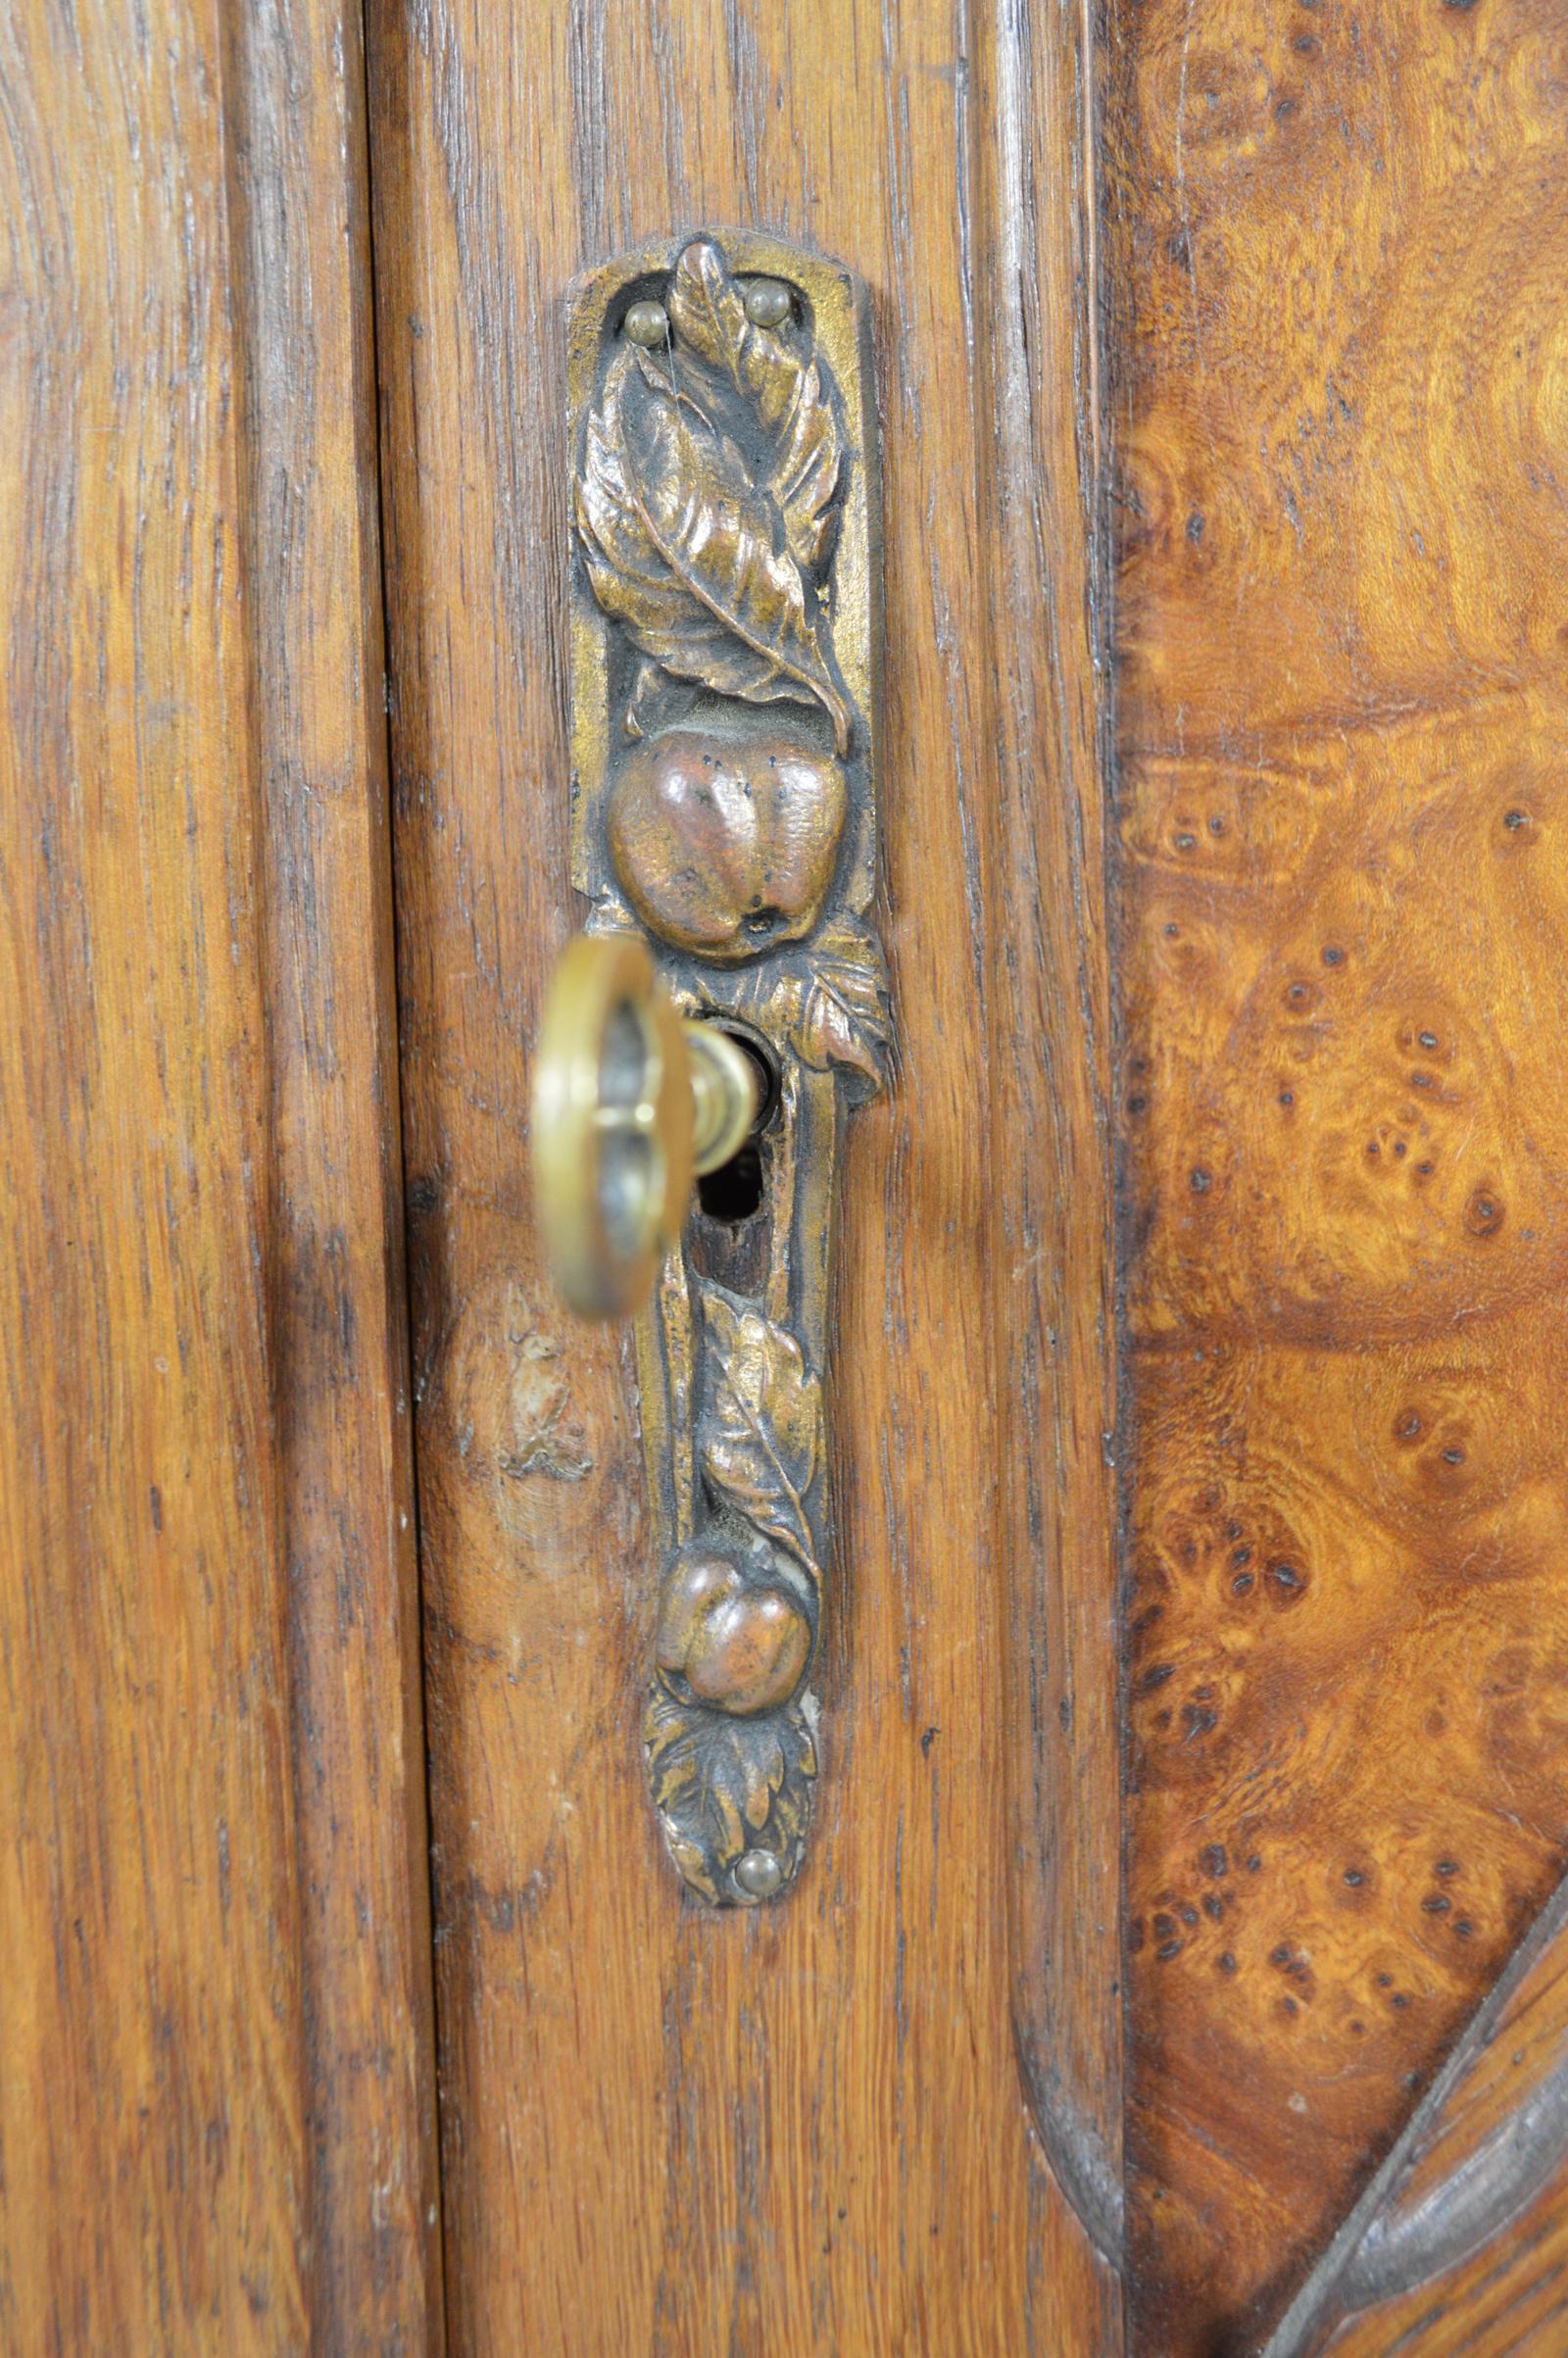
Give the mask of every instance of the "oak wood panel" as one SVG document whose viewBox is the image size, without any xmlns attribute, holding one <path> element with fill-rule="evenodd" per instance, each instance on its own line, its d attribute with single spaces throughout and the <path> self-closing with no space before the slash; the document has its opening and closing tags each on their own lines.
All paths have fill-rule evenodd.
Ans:
<svg viewBox="0 0 1568 2358">
<path fill-rule="evenodd" d="M 1131 1443 L 1130 2134 L 1136 2345 L 1152 2353 L 1255 2347 L 1562 1870 L 1568 1613 L 1561 1316 L 1568 1145 L 1554 1046 L 1564 1018 L 1561 584 L 1568 535 L 1553 421 L 1568 362 L 1560 262 L 1568 220 L 1567 20 L 1557 0 L 1361 9 L 1152 0 L 1115 12 L 1107 135 L 1118 486 L 1119 853 Z"/>
<path fill-rule="evenodd" d="M 6 711 L 4 996 L 5 1267 L 6 1373 L 5 1807 L 4 2333 L 14 2348 L 169 2347 L 197 2331 L 252 2350 L 297 2345 L 307 2325 L 301 1993 L 289 1767 L 289 1697 L 264 1295 L 266 1089 L 244 648 L 236 597 L 228 266 L 212 23 L 137 44 L 105 13 L 30 9 L 6 18 L 8 307 L 5 443 L 23 459 L 22 495 L 5 509 Z"/>
<path fill-rule="evenodd" d="M 248 17 L 164 0 L 143 8 L 22 6 L 0 22 L 6 248 L 0 403 L 18 472 L 0 523 L 6 639 L 0 757 L 0 1297 L 11 1336 L 0 1416 L 3 1897 L 8 1984 L 0 2020 L 0 2342 L 20 2352 L 411 2348 L 423 2339 L 430 2173 L 417 1858 L 421 1759 L 408 1730 L 407 1442 L 395 1411 L 399 1336 L 395 1103 L 376 1091 L 377 1042 L 389 1039 L 388 863 L 378 826 L 374 514 L 364 498 L 368 369 L 360 76 L 351 19 L 326 6 Z"/>
<path fill-rule="evenodd" d="M 771 7 L 391 6 L 369 14 L 405 1077 L 436 1889 L 447 2277 L 454 2346 L 466 2350 L 975 2351 L 1111 2347 L 1102 2271 L 1032 2143 L 1013 2050 L 1005 1929 L 1010 1842 L 1004 1782 L 1007 1580 L 997 1476 L 1006 1418 L 997 1393 L 986 1046 L 1026 1036 L 1035 1001 L 993 1017 L 992 821 L 1000 730 L 988 616 L 1005 616 L 974 513 L 999 499 L 982 460 L 998 423 L 977 395 L 973 348 L 1013 300 L 1062 132 L 977 163 L 994 122 L 973 98 L 977 69 L 1025 115 L 1057 104 L 1009 10 L 968 49 L 961 8 Z M 573 271 L 651 233 L 731 220 L 780 229 L 849 261 L 873 291 L 883 414 L 887 588 L 883 912 L 899 1012 L 895 1089 L 851 1125 L 845 1171 L 832 1428 L 839 1512 L 827 1601 L 824 1786 L 802 1886 L 779 1909 L 718 1918 L 683 1901 L 647 1811 L 636 1734 L 653 1585 L 639 1466 L 617 1344 L 568 1324 L 544 1283 L 526 1203 L 527 1058 L 548 964 L 579 910 L 567 890 L 563 294 Z M 1070 628 L 1054 684 L 1007 653 L 1007 697 L 1074 699 L 1084 633 Z M 1066 319 L 1065 237 L 1051 231 L 1047 316 Z M 1009 748 L 1054 744 L 1052 710 L 1011 720 Z M 1070 426 L 1050 409 L 1037 448 L 1069 448 Z M 1057 948 L 1031 949 L 1031 991 Z M 1035 40 L 1080 38 L 1053 18 Z"/>
<path fill-rule="evenodd" d="M 428 1859 L 404 1237 L 363 33 L 358 8 L 335 0 L 255 0 L 225 15 L 225 109 L 241 360 L 236 439 L 259 821 L 260 914 L 270 1102 L 270 1202 L 265 1255 L 288 1636 L 303 1967 L 312 2339 L 324 2350 L 436 2348 L 441 2333 Z"/>
</svg>

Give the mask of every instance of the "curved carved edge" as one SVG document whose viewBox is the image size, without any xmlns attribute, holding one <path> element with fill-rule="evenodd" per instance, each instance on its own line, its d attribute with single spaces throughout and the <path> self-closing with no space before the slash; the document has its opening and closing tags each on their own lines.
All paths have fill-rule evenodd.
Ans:
<svg viewBox="0 0 1568 2358">
<path fill-rule="evenodd" d="M 1525 2209 L 1568 2149 L 1568 1883 L 1565 1877 L 1473 2019 L 1396 2144 L 1321 2258 L 1266 2345 L 1265 2358 L 1308 2358 L 1346 2318 L 1404 2294 L 1472 2255 Z M 1446 2141 L 1464 2142 L 1461 2115 L 1499 2052 L 1505 2032 L 1513 2048 L 1523 2019 L 1538 2007 L 1548 2016 L 1544 2033 L 1535 2032 L 1534 2076 L 1525 2093 L 1494 2093 L 1497 2122 L 1445 2168 L 1438 2159 Z"/>
<path fill-rule="evenodd" d="M 1015 2016 L 1013 2025 L 1015 2056 L 1032 2125 L 1040 2139 L 1048 2165 L 1097 2255 L 1118 2278 L 1124 2269 L 1126 2244 L 1126 2204 L 1123 2172 L 1087 2111 L 1075 2100 L 1061 2076 L 1041 2058 Z"/>
</svg>

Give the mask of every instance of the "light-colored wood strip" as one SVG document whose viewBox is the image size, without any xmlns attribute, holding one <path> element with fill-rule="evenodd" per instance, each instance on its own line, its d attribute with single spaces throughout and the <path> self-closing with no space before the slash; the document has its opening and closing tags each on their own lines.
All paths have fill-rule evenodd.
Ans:
<svg viewBox="0 0 1568 2358">
<path fill-rule="evenodd" d="M 1120 1899 L 1115 1318 L 1109 1115 L 1110 986 L 1105 869 L 1102 718 L 1106 633 L 1096 226 L 1095 34 L 1081 9 L 1062 5 L 1037 17 L 1018 7 L 988 12 L 976 43 L 981 309 L 975 358 L 990 408 L 978 477 L 982 527 L 990 557 L 990 648 L 997 685 L 997 759 L 989 778 L 992 1186 L 1001 1228 L 995 1305 L 1010 1781 L 1013 1800 L 1013 2005 L 1025 2081 L 1047 2152 L 1103 2262 L 1080 2296 L 1113 2333 L 1122 2237 Z"/>
<path fill-rule="evenodd" d="M 248 694 L 218 10 L 165 1 L 142 12 L 26 5 L 0 18 L 8 330 L 0 345 L 4 446 L 19 467 L 0 516 L 0 601 L 8 617 L 0 738 L 0 1291 L 9 1342 L 1 1387 L 0 1921 L 4 1921 L 0 2340 L 14 2350 L 294 2351 L 309 2335 L 300 1915 L 292 1805 L 288 1600 L 271 1438 L 267 1276 L 271 1215 L 264 974 L 257 892 L 262 827 Z"/>
<path fill-rule="evenodd" d="M 324 2350 L 436 2348 L 441 2329 L 427 1842 L 404 1248 L 364 66 L 359 10 L 338 0 L 263 0 L 225 17 L 224 92 L 233 243 L 233 299 L 242 359 L 236 425 L 260 830 L 260 939 L 267 1021 L 270 1202 L 265 1265 L 292 1684 L 292 1755 L 301 1895 L 313 2339 Z"/>
<path fill-rule="evenodd" d="M 8 2349 L 268 2352 L 424 2346 L 436 2318 L 429 2045 L 399 1229 L 361 77 L 352 18 L 325 3 L 249 15 L 165 0 L 145 9 L 22 7 L 0 25 L 9 270 L 0 402 L 21 473 L 0 536 L 9 636 L 0 718 L 2 1300 L 15 1342 L 0 1399 L 3 1914 L 10 1981 L 0 2019 L 0 2339 Z"/>
</svg>

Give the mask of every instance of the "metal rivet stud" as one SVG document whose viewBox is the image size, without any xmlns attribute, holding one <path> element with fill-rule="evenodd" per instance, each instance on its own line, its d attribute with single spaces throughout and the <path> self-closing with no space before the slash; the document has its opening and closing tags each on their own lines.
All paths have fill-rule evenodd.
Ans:
<svg viewBox="0 0 1568 2358">
<path fill-rule="evenodd" d="M 735 1878 L 742 1891 L 753 1898 L 762 1899 L 772 1896 L 781 1889 L 784 1881 L 783 1867 L 775 1853 L 764 1849 L 757 1848 L 746 1852 L 735 1867 Z"/>
<path fill-rule="evenodd" d="M 789 318 L 792 308 L 792 292 L 785 283 L 775 279 L 760 278 L 750 282 L 746 290 L 745 305 L 748 318 L 756 324 L 771 328 L 779 326 Z"/>
<path fill-rule="evenodd" d="M 632 342 L 648 348 L 662 346 L 668 338 L 668 318 L 663 306 L 650 299 L 634 304 L 626 313 L 623 331 Z"/>
</svg>

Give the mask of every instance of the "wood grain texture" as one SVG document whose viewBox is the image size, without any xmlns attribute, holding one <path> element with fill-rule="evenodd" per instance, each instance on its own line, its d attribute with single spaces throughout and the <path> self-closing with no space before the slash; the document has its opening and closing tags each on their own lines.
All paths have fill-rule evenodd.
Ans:
<svg viewBox="0 0 1568 2358">
<path fill-rule="evenodd" d="M 1271 2337 L 1267 2358 L 1298 2358 L 1318 2348 L 1371 2355 L 1380 2350 L 1549 2349 L 1568 2341 L 1568 2288 L 1560 2282 L 1565 2252 L 1563 2202 L 1568 2174 L 1568 1887 L 1562 1884 L 1450 2055 L 1399 2139 Z"/>
<path fill-rule="evenodd" d="M 1001 719 L 990 621 L 1007 614 L 974 512 L 996 513 L 995 414 L 976 393 L 975 343 L 1008 315 L 1056 148 L 978 158 L 993 129 L 973 97 L 977 71 L 999 86 L 1002 30 L 989 20 L 972 53 L 961 8 L 829 6 L 382 5 L 368 19 L 385 434 L 402 1001 L 436 1878 L 446 2243 L 452 2340 L 462 2351 L 1080 2352 L 1113 2347 L 1091 2248 L 1032 2143 L 1014 2053 L 1004 1894 L 1014 1852 L 1004 1783 L 1009 1575 L 997 1471 L 1019 1401 L 997 1391 L 987 1047 L 1027 1041 L 1034 998 L 995 1019 L 991 824 Z M 645 1805 L 636 1730 L 654 1583 L 626 1380 L 614 1341 L 571 1327 L 548 1296 L 526 1208 L 527 1053 L 551 958 L 581 911 L 567 889 L 563 294 L 574 271 L 648 235 L 736 221 L 808 240 L 861 273 L 877 307 L 887 548 L 882 909 L 901 1027 L 895 1088 L 853 1124 L 844 1175 L 832 1433 L 838 1518 L 828 1575 L 823 1784 L 802 1885 L 780 1908 L 719 1921 L 681 1900 Z M 1034 670 L 1007 652 L 1010 748 L 1055 746 Z M 1010 103 L 1050 111 L 1052 90 L 1019 82 L 1028 46 L 1006 11 Z M 1051 231 L 1051 318 L 1067 318 L 1062 234 Z M 1026 400 L 1046 361 L 1030 355 L 1008 381 Z M 1054 452 L 1068 432 L 1053 411 L 1040 433 Z"/>
<path fill-rule="evenodd" d="M 1534 2201 L 1493 2240 L 1415 2289 L 1370 2309 L 1321 2346 L 1335 2358 L 1558 2358 L 1568 2346 L 1568 2163 L 1545 2174 Z"/>
<path fill-rule="evenodd" d="M 441 2337 L 428 1857 L 403 1210 L 363 40 L 359 10 L 339 0 L 255 0 L 223 16 L 225 120 L 240 356 L 236 439 L 259 834 L 260 930 L 269 1087 L 270 1204 L 265 1261 L 289 1650 L 303 1970 L 312 2339 L 323 2350 L 435 2348 Z"/>
<path fill-rule="evenodd" d="M 1561 594 L 1568 536 L 1556 421 L 1568 368 L 1560 263 L 1568 218 L 1567 20 L 1555 0 L 1361 9 L 1152 0 L 1115 12 L 1107 136 L 1118 483 L 1119 858 L 1131 1443 L 1130 2123 L 1137 2348 L 1237 2352 L 1260 2340 L 1561 1872 L 1567 1806 L 1568 1586 L 1561 1316 L 1568 1148 L 1555 1046 L 1565 1016 Z"/>
<path fill-rule="evenodd" d="M 1081 2286 L 1082 2314 L 1103 2313 L 1096 2332 L 1118 2339 L 1122 2203 L 1119 1640 L 1114 1570 L 1120 1548 L 1112 1443 L 1117 1419 L 1110 1119 L 1110 985 L 1105 885 L 1104 757 L 1106 623 L 1096 189 L 1097 98 L 1094 25 L 1077 9 L 985 11 L 974 46 L 981 218 L 991 228 L 975 355 L 991 438 L 981 445 L 979 530 L 991 553 L 989 628 L 998 683 L 998 738 L 979 754 L 992 917 L 988 1065 L 994 1204 L 1001 1221 L 992 1311 L 1002 1427 L 1002 1548 L 1008 1682 L 1007 1770 L 1012 1799 L 1013 2006 L 1021 2068 L 1047 2150 L 1106 2266 Z"/>
<path fill-rule="evenodd" d="M 0 24 L 6 250 L 0 409 L 20 472 L 0 527 L 6 640 L 0 756 L 0 1296 L 12 1341 L 0 1408 L 2 1885 L 8 1990 L 0 2020 L 0 2342 L 16 2351 L 406 2349 L 423 2340 L 430 2181 L 417 1825 L 422 1770 L 409 1708 L 408 1444 L 400 1423 L 395 1105 L 376 1091 L 377 1043 L 389 1041 L 388 868 L 379 821 L 374 514 L 366 504 L 365 224 L 352 20 L 326 6 L 249 20 L 165 0 L 142 8 L 22 6 Z"/>
</svg>

